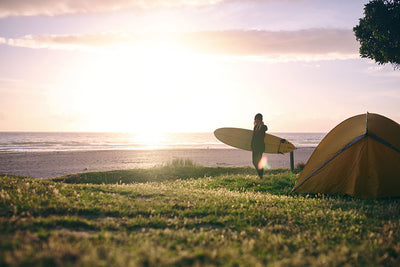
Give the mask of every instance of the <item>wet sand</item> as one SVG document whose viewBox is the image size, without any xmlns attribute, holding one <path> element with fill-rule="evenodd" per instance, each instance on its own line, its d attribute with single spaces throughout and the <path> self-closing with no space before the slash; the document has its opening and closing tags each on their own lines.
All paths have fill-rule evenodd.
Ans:
<svg viewBox="0 0 400 267">
<path fill-rule="evenodd" d="M 105 171 L 121 169 L 150 168 L 161 165 L 172 161 L 177 158 L 190 159 L 198 165 L 207 166 L 225 166 L 229 167 L 240 166 L 252 166 L 251 157 L 251 152 L 235 149 L 178 149 L 176 150 L 113 150 L 89 151 L 37 152 L 13 153 L 0 153 L 0 173 L 33 177 L 38 178 L 47 178 L 60 176 L 68 174 L 95 171 Z M 267 156 L 269 165 L 273 168 L 290 168 L 290 155 L 264 154 Z M 299 148 L 294 151 L 294 159 L 295 165 L 301 162 L 305 164 L 315 148 Z"/>
</svg>

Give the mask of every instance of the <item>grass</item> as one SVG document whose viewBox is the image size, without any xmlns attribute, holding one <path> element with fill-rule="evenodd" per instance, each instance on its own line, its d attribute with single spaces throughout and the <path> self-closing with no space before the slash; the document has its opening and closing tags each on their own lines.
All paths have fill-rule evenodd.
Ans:
<svg viewBox="0 0 400 267">
<path fill-rule="evenodd" d="M 58 178 L 45 180 L 4 175 L 0 176 L 0 266 L 200 266 L 390 266 L 400 266 L 400 199 L 364 200 L 343 196 L 288 194 L 298 176 L 286 170 L 269 170 L 263 180 L 258 179 L 253 168 L 209 168 L 183 161 L 156 168 L 76 174 Z"/>
</svg>

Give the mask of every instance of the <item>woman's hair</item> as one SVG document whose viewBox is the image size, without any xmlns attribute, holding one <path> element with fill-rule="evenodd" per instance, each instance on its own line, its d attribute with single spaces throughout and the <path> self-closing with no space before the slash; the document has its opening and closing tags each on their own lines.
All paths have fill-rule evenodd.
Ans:
<svg viewBox="0 0 400 267">
<path fill-rule="evenodd" d="M 259 114 L 256 114 L 254 119 L 256 120 L 257 119 L 263 120 L 263 117 L 261 113 L 257 113 Z"/>
</svg>

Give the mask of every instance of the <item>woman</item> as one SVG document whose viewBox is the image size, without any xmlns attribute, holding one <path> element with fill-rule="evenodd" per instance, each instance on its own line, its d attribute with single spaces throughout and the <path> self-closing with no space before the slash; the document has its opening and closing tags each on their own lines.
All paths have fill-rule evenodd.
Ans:
<svg viewBox="0 0 400 267">
<path fill-rule="evenodd" d="M 262 155 L 265 149 L 265 142 L 264 144 L 265 133 L 268 129 L 268 128 L 264 123 L 262 114 L 259 113 L 255 115 L 254 124 L 253 134 L 251 143 L 252 153 L 252 157 L 253 163 L 255 167 L 260 178 L 261 178 L 262 180 L 264 171 L 262 166 L 259 164 L 262 158 Z"/>
</svg>

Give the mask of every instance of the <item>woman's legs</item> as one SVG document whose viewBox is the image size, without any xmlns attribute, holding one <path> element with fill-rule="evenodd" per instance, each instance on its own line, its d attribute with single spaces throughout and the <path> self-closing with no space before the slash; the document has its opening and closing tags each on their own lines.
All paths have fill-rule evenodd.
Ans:
<svg viewBox="0 0 400 267">
<path fill-rule="evenodd" d="M 253 151 L 252 155 L 253 163 L 254 167 L 255 167 L 260 178 L 264 177 L 263 176 L 264 171 L 261 165 L 260 167 L 259 164 L 262 158 L 262 153 L 258 153 Z"/>
</svg>

